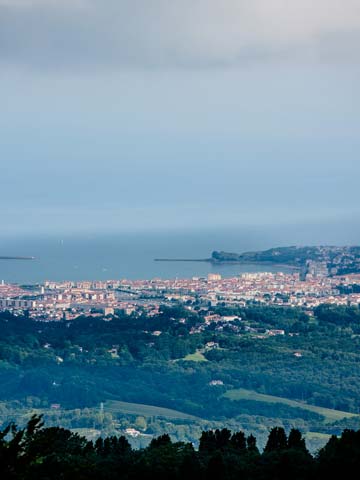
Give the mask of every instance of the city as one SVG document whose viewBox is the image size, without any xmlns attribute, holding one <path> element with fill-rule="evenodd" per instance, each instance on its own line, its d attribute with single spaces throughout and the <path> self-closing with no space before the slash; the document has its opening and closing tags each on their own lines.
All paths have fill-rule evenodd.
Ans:
<svg viewBox="0 0 360 480">
<path fill-rule="evenodd" d="M 360 274 L 351 274 L 344 276 L 327 276 L 320 274 L 310 274 L 302 281 L 299 273 L 246 273 L 236 277 L 224 278 L 219 274 L 213 273 L 206 277 L 193 277 L 189 279 L 113 280 L 103 281 L 62 282 L 46 281 L 40 285 L 25 285 L 7 284 L 3 281 L 0 285 L 0 310 L 21 314 L 27 312 L 30 318 L 41 321 L 72 320 L 81 315 L 94 316 L 106 316 L 109 320 L 116 311 L 121 311 L 128 315 L 145 313 L 150 316 L 158 313 L 160 304 L 174 305 L 179 304 L 191 310 L 206 310 L 210 313 L 213 306 L 244 306 L 251 304 L 301 307 L 309 313 L 316 307 L 322 304 L 327 304 L 351 306 L 360 304 Z"/>
</svg>

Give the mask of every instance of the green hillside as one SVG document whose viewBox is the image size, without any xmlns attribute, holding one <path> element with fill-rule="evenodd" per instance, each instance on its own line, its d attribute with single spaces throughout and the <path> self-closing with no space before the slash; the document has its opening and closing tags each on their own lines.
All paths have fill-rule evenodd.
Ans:
<svg viewBox="0 0 360 480">
<path fill-rule="evenodd" d="M 147 417 L 162 417 L 170 419 L 195 420 L 200 420 L 197 417 L 190 415 L 174 410 L 166 408 L 149 405 L 135 403 L 131 403 L 118 401 L 107 401 L 104 406 L 104 410 L 113 413 L 127 414 L 134 415 L 139 415 Z"/>
<path fill-rule="evenodd" d="M 270 403 L 274 404 L 278 403 L 287 405 L 291 407 L 298 408 L 316 413 L 325 417 L 325 423 L 328 423 L 344 419 L 345 418 L 350 418 L 358 416 L 358 415 L 351 413 L 312 405 L 302 402 L 280 397 L 258 393 L 254 391 L 243 389 L 236 389 L 225 392 L 223 396 L 233 401 L 245 400 L 249 400 Z"/>
</svg>

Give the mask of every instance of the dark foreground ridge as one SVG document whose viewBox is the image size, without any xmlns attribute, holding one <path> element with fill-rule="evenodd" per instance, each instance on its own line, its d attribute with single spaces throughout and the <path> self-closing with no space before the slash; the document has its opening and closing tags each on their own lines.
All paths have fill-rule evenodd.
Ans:
<svg viewBox="0 0 360 480">
<path fill-rule="evenodd" d="M 20 429 L 13 423 L 0 432 L 0 474 L 2 479 L 36 480 L 55 479 L 122 479 L 131 480 L 144 479 L 199 480 L 256 479 L 263 480 L 288 479 L 297 480 L 331 478 L 348 478 L 360 467 L 360 431 L 345 430 L 340 437 L 332 436 L 326 445 L 314 456 L 309 454 L 300 430 L 292 429 L 288 436 L 283 428 L 275 427 L 271 429 L 263 452 L 259 453 L 255 437 L 251 435 L 246 438 L 243 432 L 232 433 L 227 429 L 203 432 L 199 442 L 199 449 L 195 450 L 192 444 L 179 442 L 173 443 L 167 433 L 152 440 L 148 447 L 140 450 L 133 450 L 125 437 L 116 437 L 98 438 L 94 443 L 68 430 L 57 427 L 44 428 L 41 417 L 33 416 L 25 428 Z"/>
</svg>

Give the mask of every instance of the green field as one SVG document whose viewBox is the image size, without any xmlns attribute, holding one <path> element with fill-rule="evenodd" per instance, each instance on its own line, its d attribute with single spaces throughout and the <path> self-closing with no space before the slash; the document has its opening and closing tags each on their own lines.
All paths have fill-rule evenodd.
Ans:
<svg viewBox="0 0 360 480">
<path fill-rule="evenodd" d="M 223 396 L 233 401 L 245 400 L 249 400 L 270 403 L 277 403 L 284 404 L 291 407 L 298 408 L 316 413 L 325 417 L 325 423 L 328 423 L 344 419 L 359 416 L 352 413 L 324 408 L 285 398 L 262 394 L 250 390 L 242 389 L 228 390 Z"/>
<path fill-rule="evenodd" d="M 142 404 L 117 401 L 107 401 L 104 405 L 104 411 L 107 411 L 113 414 L 121 414 L 140 415 L 146 417 L 162 417 L 170 419 L 195 420 L 200 420 L 197 417 L 190 415 L 174 410 L 166 408 Z"/>
<path fill-rule="evenodd" d="M 195 353 L 191 354 L 189 354 L 182 359 L 186 361 L 201 362 L 206 362 L 208 361 L 205 357 L 201 351 L 197 350 Z"/>
</svg>

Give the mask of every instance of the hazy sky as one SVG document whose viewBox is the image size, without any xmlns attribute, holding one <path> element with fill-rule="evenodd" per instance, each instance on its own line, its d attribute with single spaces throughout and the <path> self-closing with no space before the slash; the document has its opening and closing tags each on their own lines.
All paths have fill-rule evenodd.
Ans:
<svg viewBox="0 0 360 480">
<path fill-rule="evenodd" d="M 148 229 L 219 225 L 230 226 L 359 219 L 360 135 L 360 0 L 22 0 L 0 0 L 0 180 L 2 233 Z"/>
</svg>

